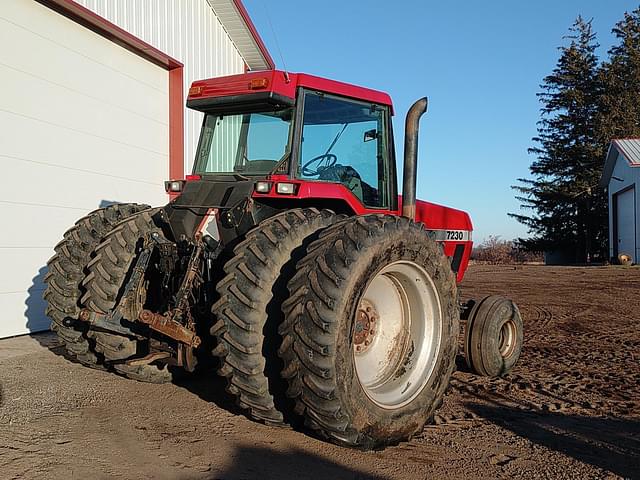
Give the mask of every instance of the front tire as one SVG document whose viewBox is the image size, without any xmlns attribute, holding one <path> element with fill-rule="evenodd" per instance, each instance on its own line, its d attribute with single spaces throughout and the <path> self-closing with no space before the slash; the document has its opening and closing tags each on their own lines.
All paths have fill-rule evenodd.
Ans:
<svg viewBox="0 0 640 480">
<path fill-rule="evenodd" d="M 520 357 L 523 341 L 523 322 L 519 311 L 514 302 L 502 296 L 492 295 L 484 298 L 475 304 L 469 314 L 465 329 L 465 358 L 470 369 L 475 373 L 482 376 L 497 377 L 505 375 L 511 371 Z"/>
<path fill-rule="evenodd" d="M 297 410 L 304 415 L 307 425 L 333 441 L 344 445 L 372 448 L 405 440 L 421 430 L 440 405 L 455 365 L 459 319 L 455 277 L 441 249 L 428 235 L 423 226 L 401 217 L 368 215 L 348 219 L 322 232 L 319 239 L 310 245 L 307 256 L 298 263 L 298 272 L 289 283 L 290 299 L 282 306 L 287 320 L 281 329 L 286 335 L 280 352 L 287 365 L 284 371 L 290 382 L 289 394 L 296 399 Z"/>
</svg>

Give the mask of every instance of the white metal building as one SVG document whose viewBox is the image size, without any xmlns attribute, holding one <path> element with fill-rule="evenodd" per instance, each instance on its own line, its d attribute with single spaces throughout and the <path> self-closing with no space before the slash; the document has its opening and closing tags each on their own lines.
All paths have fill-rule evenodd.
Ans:
<svg viewBox="0 0 640 480">
<path fill-rule="evenodd" d="M 137 201 L 157 205 L 167 203 L 163 180 L 180 177 L 191 168 L 202 114 L 184 110 L 185 93 L 193 80 L 273 67 L 273 62 L 239 0 L 1 0 L 0 5 L 0 165 L 4 182 L 0 194 L 0 267 L 0 338 L 48 328 L 42 297 L 45 266 L 62 234 L 80 217 L 97 208 L 113 202 Z"/>
<path fill-rule="evenodd" d="M 621 254 L 631 255 L 633 263 L 639 263 L 640 259 L 640 193 L 638 189 L 640 185 L 640 139 L 622 139 L 613 140 L 609 148 L 601 181 L 601 185 L 608 188 L 609 204 L 609 234 L 610 256 L 615 259 Z"/>
</svg>

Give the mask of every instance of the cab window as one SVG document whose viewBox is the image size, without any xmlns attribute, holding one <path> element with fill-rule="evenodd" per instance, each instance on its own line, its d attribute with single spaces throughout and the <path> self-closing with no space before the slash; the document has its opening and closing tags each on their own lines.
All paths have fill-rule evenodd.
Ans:
<svg viewBox="0 0 640 480">
<path fill-rule="evenodd" d="M 378 105 L 346 99 L 316 92 L 304 92 L 304 109 L 298 172 L 299 178 L 321 181 L 341 183 L 353 193 L 365 206 L 376 208 L 385 208 L 389 206 L 388 181 L 388 149 L 386 143 L 386 128 L 387 108 Z"/>
</svg>

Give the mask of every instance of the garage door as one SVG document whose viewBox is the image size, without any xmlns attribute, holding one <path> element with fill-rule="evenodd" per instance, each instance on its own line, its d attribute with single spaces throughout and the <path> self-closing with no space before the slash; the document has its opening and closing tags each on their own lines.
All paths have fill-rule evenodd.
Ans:
<svg viewBox="0 0 640 480">
<path fill-rule="evenodd" d="M 632 257 L 634 262 L 637 262 L 636 255 L 636 240 L 635 211 L 635 189 L 632 188 L 616 195 L 616 212 L 617 254 L 627 254 Z"/>
<path fill-rule="evenodd" d="M 113 202 L 139 201 L 154 204 L 167 202 L 161 182 L 168 177 L 168 72 L 32 0 L 1 0 L 0 5 L 0 163 L 2 178 L 0 185 L 0 267 L 0 338 L 48 328 L 42 296 L 46 262 L 63 233 L 77 219 L 90 211 Z"/>
</svg>

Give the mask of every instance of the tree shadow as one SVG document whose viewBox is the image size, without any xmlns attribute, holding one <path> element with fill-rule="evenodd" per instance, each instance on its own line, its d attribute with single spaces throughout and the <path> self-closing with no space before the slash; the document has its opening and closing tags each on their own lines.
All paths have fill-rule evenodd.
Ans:
<svg viewBox="0 0 640 480">
<path fill-rule="evenodd" d="M 243 480 L 251 478 L 259 478 L 263 480 L 290 478 L 315 480 L 336 479 L 351 479 L 356 480 L 365 479 L 384 480 L 388 477 L 361 471 L 338 464 L 330 460 L 297 448 L 291 448 L 285 453 L 262 447 L 246 446 L 238 449 L 232 457 L 234 462 L 228 468 L 209 477 L 210 480 Z"/>
<path fill-rule="evenodd" d="M 579 461 L 614 473 L 625 478 L 640 478 L 640 421 L 615 418 L 589 417 L 556 413 L 540 413 L 525 411 L 497 403 L 489 404 L 470 403 L 465 406 L 473 412 L 485 419 L 524 438 L 550 449 L 572 457 Z"/>
</svg>

